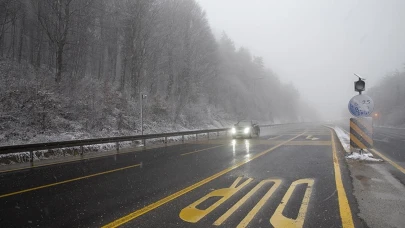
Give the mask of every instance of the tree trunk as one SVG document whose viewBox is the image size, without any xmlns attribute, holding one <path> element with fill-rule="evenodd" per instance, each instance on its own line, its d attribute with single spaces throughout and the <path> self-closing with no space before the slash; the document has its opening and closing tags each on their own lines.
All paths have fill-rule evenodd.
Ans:
<svg viewBox="0 0 405 228">
<path fill-rule="evenodd" d="M 55 50 L 53 45 L 50 40 L 48 43 L 48 69 L 52 71 L 55 66 L 54 61 L 54 57 L 55 51 L 53 50 Z"/>
<path fill-rule="evenodd" d="M 21 63 L 23 48 L 24 37 L 25 25 L 25 13 L 24 13 L 21 19 L 20 37 L 19 43 L 18 58 L 18 63 Z"/>
<path fill-rule="evenodd" d="M 122 61 L 121 67 L 121 71 L 120 76 L 121 74 L 120 83 L 120 90 L 121 92 L 125 92 L 126 75 L 126 71 L 127 59 L 125 55 Z"/>
<path fill-rule="evenodd" d="M 172 89 L 174 81 L 173 64 L 173 53 L 171 49 L 168 54 L 169 56 L 169 76 L 167 88 L 166 101 L 168 101 L 172 93 Z"/>
<path fill-rule="evenodd" d="M 15 60 L 15 47 L 14 49 L 15 43 L 15 32 L 16 28 L 15 24 L 15 20 L 13 20 L 12 23 L 12 33 L 10 37 L 11 42 L 10 47 L 8 51 L 7 56 L 10 57 L 10 51 L 11 53 L 11 59 Z"/>
<path fill-rule="evenodd" d="M 57 48 L 56 57 L 57 57 L 56 64 L 56 76 L 55 81 L 60 84 L 61 78 L 63 67 L 62 68 L 63 61 L 63 52 L 64 46 L 63 44 L 59 44 Z"/>
<path fill-rule="evenodd" d="M 41 59 L 42 45 L 42 41 L 43 35 L 42 31 L 39 31 L 38 29 L 39 38 L 37 51 L 36 64 L 36 65 L 38 68 L 41 67 Z"/>
</svg>

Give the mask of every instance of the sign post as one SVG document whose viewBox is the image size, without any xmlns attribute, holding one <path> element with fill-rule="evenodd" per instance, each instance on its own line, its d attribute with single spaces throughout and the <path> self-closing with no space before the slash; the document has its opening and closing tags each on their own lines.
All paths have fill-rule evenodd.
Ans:
<svg viewBox="0 0 405 228">
<path fill-rule="evenodd" d="M 351 151 L 359 149 L 361 154 L 365 149 L 373 148 L 373 136 L 372 138 L 373 130 L 372 117 L 369 117 L 372 113 L 374 109 L 374 102 L 371 97 L 370 97 L 361 93 L 365 90 L 365 80 L 356 74 L 355 75 L 360 79 L 354 82 L 354 90 L 360 94 L 355 96 L 349 101 L 348 107 L 349 111 L 355 118 L 350 118 L 350 141 Z"/>
</svg>

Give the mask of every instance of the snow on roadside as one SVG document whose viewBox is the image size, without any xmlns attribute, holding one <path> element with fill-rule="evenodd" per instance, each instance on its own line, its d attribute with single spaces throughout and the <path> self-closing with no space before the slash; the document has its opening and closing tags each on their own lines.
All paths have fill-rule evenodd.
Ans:
<svg viewBox="0 0 405 228">
<path fill-rule="evenodd" d="M 372 154 L 368 152 L 365 152 L 361 154 L 357 152 L 353 152 L 353 153 L 345 157 L 348 159 L 350 159 L 362 161 L 371 161 L 380 162 L 384 161 L 382 159 L 378 159 L 374 158 Z"/>
<path fill-rule="evenodd" d="M 346 152 L 346 153 L 350 153 L 350 138 L 348 134 L 342 129 L 339 127 L 334 127 L 334 129 L 343 147 Z"/>
<path fill-rule="evenodd" d="M 342 129 L 342 128 L 335 126 L 334 129 L 346 153 L 350 153 L 350 155 L 347 155 L 346 158 L 349 159 L 357 160 L 362 161 L 375 161 L 379 162 L 383 161 L 382 159 L 378 159 L 374 158 L 373 154 L 372 154 L 366 150 L 361 154 L 357 152 L 355 152 L 351 153 L 350 142 L 350 138 L 349 134 Z"/>
</svg>

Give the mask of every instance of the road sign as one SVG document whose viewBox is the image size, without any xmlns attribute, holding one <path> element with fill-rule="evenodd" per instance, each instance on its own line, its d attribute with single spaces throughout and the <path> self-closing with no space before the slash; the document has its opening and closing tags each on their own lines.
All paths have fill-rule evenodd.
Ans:
<svg viewBox="0 0 405 228">
<path fill-rule="evenodd" d="M 367 96 L 368 95 L 360 94 L 362 95 L 357 95 L 352 98 L 349 103 L 348 107 L 350 112 L 353 116 L 360 117 L 366 117 L 370 116 L 374 109 L 374 102 L 371 97 Z"/>
</svg>

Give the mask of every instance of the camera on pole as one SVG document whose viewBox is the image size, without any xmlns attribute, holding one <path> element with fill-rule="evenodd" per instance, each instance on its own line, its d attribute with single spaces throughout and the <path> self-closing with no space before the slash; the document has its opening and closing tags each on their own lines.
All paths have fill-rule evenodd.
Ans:
<svg viewBox="0 0 405 228">
<path fill-rule="evenodd" d="M 357 80 L 359 81 L 355 81 L 354 84 L 354 88 L 356 92 L 359 92 L 359 94 L 362 94 L 362 91 L 365 91 L 365 79 L 360 77 L 359 75 L 355 74 L 359 79 Z"/>
</svg>

